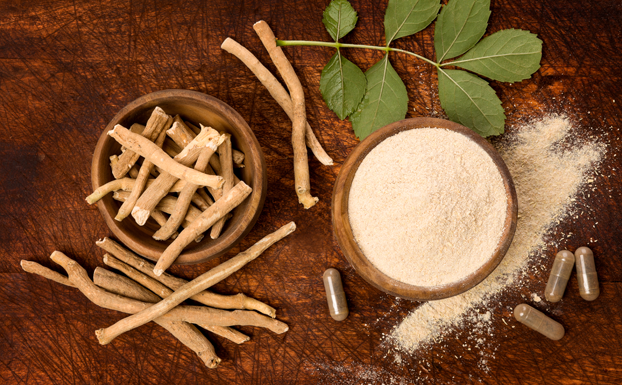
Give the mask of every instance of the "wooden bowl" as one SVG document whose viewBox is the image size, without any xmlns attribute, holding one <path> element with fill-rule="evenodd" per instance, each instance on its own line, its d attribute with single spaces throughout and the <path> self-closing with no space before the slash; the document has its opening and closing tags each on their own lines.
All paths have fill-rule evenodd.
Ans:
<svg viewBox="0 0 622 385">
<path fill-rule="evenodd" d="M 252 130 L 238 113 L 225 103 L 213 97 L 199 92 L 187 90 L 163 90 L 140 97 L 125 107 L 112 119 L 103 132 L 96 146 L 92 163 L 92 188 L 96 189 L 113 179 L 109 157 L 120 153 L 120 145 L 106 133 L 118 123 L 128 128 L 134 123 L 145 124 L 154 108 L 158 106 L 171 116 L 178 114 L 184 119 L 197 125 L 202 124 L 230 134 L 233 146 L 245 154 L 244 167 L 236 169 L 236 175 L 253 189 L 251 195 L 240 205 L 232 211 L 233 216 L 227 221 L 219 238 L 215 240 L 210 239 L 209 230 L 201 242 L 192 242 L 176 260 L 176 264 L 193 264 L 203 262 L 221 256 L 246 236 L 255 223 L 263 207 L 267 188 L 266 171 L 264 157 L 259 144 Z M 156 262 L 161 254 L 172 241 L 156 241 L 151 237 L 159 227 L 151 217 L 144 226 L 139 226 L 130 215 L 120 222 L 113 219 L 122 203 L 113 200 L 110 193 L 97 203 L 100 211 L 113 234 L 123 243 L 135 252 Z"/>
<path fill-rule="evenodd" d="M 332 200 L 332 219 L 334 234 L 339 245 L 345 256 L 353 267 L 368 283 L 385 292 L 399 297 L 421 301 L 442 299 L 463 293 L 481 282 L 498 266 L 510 246 L 516 228 L 517 214 L 517 198 L 512 178 L 509 171 L 502 158 L 490 143 L 473 131 L 459 124 L 446 120 L 431 118 L 413 118 L 396 122 L 382 128 L 369 136 L 358 145 L 347 158 L 342 167 L 335 183 Z M 451 284 L 429 287 L 411 285 L 396 280 L 379 271 L 364 255 L 354 238 L 349 220 L 348 207 L 350 187 L 359 166 L 368 153 L 384 140 L 402 131 L 427 127 L 444 128 L 464 135 L 476 143 L 490 156 L 497 167 L 502 177 L 508 199 L 507 212 L 503 233 L 499 243 L 491 258 L 477 270 L 460 281 Z"/>
</svg>

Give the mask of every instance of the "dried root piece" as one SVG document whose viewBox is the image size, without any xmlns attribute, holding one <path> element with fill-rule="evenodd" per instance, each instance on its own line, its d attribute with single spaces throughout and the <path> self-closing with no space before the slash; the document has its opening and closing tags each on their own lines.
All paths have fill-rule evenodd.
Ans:
<svg viewBox="0 0 622 385">
<path fill-rule="evenodd" d="M 184 285 L 177 290 L 165 299 L 139 313 L 128 317 L 107 328 L 98 330 L 96 333 L 97 337 L 101 344 L 107 344 L 119 335 L 160 317 L 173 309 L 182 302 L 226 278 L 256 258 L 271 245 L 294 231 L 296 227 L 294 223 L 291 222 L 275 232 L 267 236 L 245 251 L 212 269 Z M 251 313 L 238 310 L 232 313 Z M 287 331 L 287 326 L 283 326 L 282 332 Z"/>
<path fill-rule="evenodd" d="M 136 180 L 131 178 L 121 178 L 109 182 L 101 186 L 86 198 L 87 203 L 94 204 L 110 192 L 121 191 L 126 191 L 131 192 L 134 188 Z M 169 192 L 180 192 L 186 184 L 184 180 L 179 180 L 170 188 Z M 154 183 L 155 179 L 148 179 L 146 183 L 147 188 Z M 203 198 L 202 203 L 207 203 Z M 193 195 L 193 203 L 195 197 Z M 200 201 L 201 197 L 198 198 Z"/>
<path fill-rule="evenodd" d="M 177 115 L 173 124 L 171 128 L 167 130 L 167 134 L 179 147 L 183 148 L 193 140 L 197 135 L 192 131 L 185 125 L 181 119 L 177 120 L 180 115 Z"/>
<path fill-rule="evenodd" d="M 214 204 L 213 200 L 207 193 L 203 188 L 199 188 L 196 193 L 197 194 L 193 195 L 192 202 L 193 203 L 203 211 L 207 210 L 208 207 Z M 201 197 L 199 198 L 201 199 L 197 199 L 197 196 Z"/>
<path fill-rule="evenodd" d="M 251 52 L 231 38 L 228 38 L 222 43 L 221 48 L 237 57 L 253 72 L 258 79 L 266 88 L 292 121 L 294 121 L 294 110 L 292 100 L 289 94 L 277 79 L 270 72 Z M 325 165 L 333 165 L 333 161 L 321 146 L 308 122 L 306 122 L 305 133 L 306 144 L 312 151 L 318 160 Z"/>
<path fill-rule="evenodd" d="M 101 199 L 106 195 L 111 192 L 118 191 L 116 190 L 131 191 L 134 187 L 135 183 L 135 179 L 126 178 L 119 179 L 113 180 L 103 185 L 98 188 L 90 195 L 86 199 L 87 203 L 91 205 L 95 203 Z"/>
<path fill-rule="evenodd" d="M 243 168 L 245 167 L 244 163 L 245 155 L 244 153 L 236 149 L 232 149 L 232 154 L 235 167 L 239 168 Z M 190 130 L 196 134 L 200 133 L 200 128 L 189 122 L 184 122 L 185 126 L 189 128 Z"/>
<path fill-rule="evenodd" d="M 68 278 L 61 274 L 37 263 L 32 261 L 22 260 L 20 264 L 23 270 L 29 273 L 38 275 L 45 278 L 58 283 L 62 284 L 66 286 L 75 287 L 75 286 Z"/>
<path fill-rule="evenodd" d="M 238 150 L 234 149 L 232 149 L 232 155 L 233 165 L 236 167 L 241 168 L 245 168 L 244 164 L 245 154 L 242 152 Z"/>
<path fill-rule="evenodd" d="M 163 284 L 173 290 L 177 290 L 188 282 L 187 280 L 173 276 L 165 272 L 159 276 L 155 276 L 153 264 L 138 256 L 118 243 L 108 238 L 96 242 L 97 245 L 109 253 L 115 256 L 121 261 L 139 271 L 145 275 Z M 276 316 L 276 310 L 264 303 L 240 293 L 232 296 L 221 295 L 208 291 L 203 291 L 189 298 L 210 307 L 225 309 L 241 309 L 254 310 L 267 315 L 273 318 Z M 156 293 L 153 289 L 142 281 L 127 273 L 124 270 L 118 269 L 135 280 Z M 275 237 L 271 239 L 273 243 L 279 240 Z M 112 267 L 117 268 L 116 266 L 109 265 Z"/>
<path fill-rule="evenodd" d="M 132 314 L 136 313 L 153 305 L 111 293 L 96 286 L 89 278 L 85 270 L 77 263 L 60 252 L 55 251 L 50 258 L 65 268 L 69 276 L 67 279 L 71 282 L 71 286 L 77 288 L 90 300 L 97 305 L 104 308 Z M 183 343 L 195 352 L 209 368 L 215 368 L 221 360 L 216 355 L 212 344 L 194 327 L 185 321 L 186 318 L 200 322 L 209 317 L 199 315 L 194 312 L 185 312 L 182 307 L 178 307 L 164 316 L 153 321 L 166 329 Z M 22 266 L 28 262 L 32 265 L 37 263 L 27 261 L 22 261 Z M 38 271 L 43 271 L 47 268 L 41 267 Z M 28 271 L 36 274 L 36 271 Z M 188 326 L 181 326 L 183 324 Z"/>
<path fill-rule="evenodd" d="M 156 144 L 141 136 L 132 133 L 121 125 L 117 125 L 107 133 L 120 143 L 124 145 L 129 149 L 139 154 L 168 173 L 188 182 L 203 186 L 210 186 L 216 188 L 222 187 L 224 181 L 221 177 L 203 174 L 180 163 L 183 157 L 179 158 L 180 164 L 171 158 L 160 148 Z M 183 152 L 177 156 L 182 156 Z"/>
<path fill-rule="evenodd" d="M 141 166 L 133 188 L 127 200 L 123 203 L 114 219 L 120 222 L 132 213 L 131 212 L 145 187 L 150 174 L 154 166 L 152 162 L 145 160 Z M 166 130 L 162 130 L 154 143 L 161 148 L 166 137 Z"/>
<path fill-rule="evenodd" d="M 94 281 L 96 285 L 112 293 L 120 295 L 145 302 L 154 303 L 159 301 L 160 297 L 150 292 L 152 296 L 148 301 L 142 292 L 146 289 L 135 281 L 109 271 L 99 267 L 95 269 L 94 277 Z M 199 326 L 213 333 L 224 337 L 235 343 L 240 344 L 249 340 L 251 338 L 234 329 L 224 326 L 216 326 L 201 324 Z M 206 351 L 204 348 L 198 351 Z M 200 357 L 202 355 L 197 352 Z M 186 323 L 184 324 L 191 325 Z"/>
<path fill-rule="evenodd" d="M 161 226 L 165 225 L 168 219 L 168 218 L 162 211 L 155 209 L 151 212 L 151 217 Z M 176 239 L 176 238 L 179 234 L 178 232 L 174 232 L 171 236 L 170 238 L 172 239 Z"/>
<path fill-rule="evenodd" d="M 159 240 L 167 240 L 179 227 L 183 221 L 190 206 L 192 198 L 195 194 L 196 191 L 200 186 L 189 183 L 188 182 L 179 195 L 174 210 L 166 224 L 157 231 L 153 236 L 154 239 Z M 203 149 L 195 165 L 195 170 L 202 172 L 205 172 L 209 159 L 214 153 L 213 147 L 209 146 Z"/>
<path fill-rule="evenodd" d="M 161 221 L 161 216 L 157 214 L 154 216 L 156 212 L 171 214 L 174 210 L 177 200 L 177 198 L 173 196 L 165 196 L 158 204 L 154 210 L 149 214 L 162 226 L 169 220 L 166 217 L 164 222 Z M 190 206 L 182 223 L 182 226 L 186 227 L 190 226 L 191 222 L 200 216 L 201 211 L 194 207 Z M 123 203 L 129 195 L 129 192 L 119 191 L 115 191 L 112 198 Z M 205 237 L 201 234 L 195 238 L 195 242 L 199 242 Z M 170 237 L 174 240 L 178 235 L 172 236 Z"/>
<path fill-rule="evenodd" d="M 225 134 L 225 139 L 219 148 L 219 156 L 222 174 L 221 175 L 225 181 L 222 191 L 223 195 L 228 193 L 233 187 L 235 182 L 234 179 L 232 151 L 230 134 Z M 222 231 L 226 218 L 223 218 L 219 220 L 213 225 L 209 236 L 213 239 L 217 239 Z"/>
<path fill-rule="evenodd" d="M 153 142 L 159 135 L 161 131 L 165 129 L 168 125 L 172 124 L 172 118 L 163 111 L 160 107 L 156 107 L 152 113 L 144 129 L 141 134 L 131 133 L 134 135 L 139 136 L 145 140 Z M 113 174 L 116 179 L 123 177 L 132 167 L 136 162 L 140 155 L 126 145 L 121 143 L 125 148 L 125 151 L 119 156 L 118 161 L 112 169 Z"/>
<path fill-rule="evenodd" d="M 170 190 L 179 178 L 167 172 L 164 172 L 158 176 L 152 185 L 147 188 L 136 204 L 132 212 L 132 215 L 138 224 L 142 226 L 148 218 L 151 211 L 155 208 L 158 203 Z M 202 149 L 213 145 L 215 137 L 220 138 L 218 132 L 210 128 L 207 128 L 198 135 L 176 156 L 174 160 L 183 166 L 191 166 L 198 158 Z M 216 178 L 212 175 L 207 175 L 195 170 L 189 169 L 196 173 L 209 177 Z M 224 181 L 221 177 L 217 177 L 222 182 L 221 186 Z"/>
<path fill-rule="evenodd" d="M 93 276 L 93 282 L 97 285 L 113 293 L 125 296 L 139 301 L 152 303 L 160 301 L 160 297 L 149 290 L 133 281 L 129 278 L 118 275 L 101 267 L 96 267 Z"/>
<path fill-rule="evenodd" d="M 263 21 L 258 21 L 253 27 L 269 54 L 272 60 L 282 76 L 290 92 L 293 106 L 293 115 L 292 142 L 294 153 L 294 168 L 296 192 L 298 196 L 299 203 L 303 204 L 304 209 L 308 209 L 315 205 L 319 199 L 310 195 L 310 180 L 307 153 L 305 145 L 306 116 L 305 107 L 304 94 L 302 86 L 291 64 L 285 56 L 281 48 L 276 45 L 276 38 L 267 23 Z"/>
<path fill-rule="evenodd" d="M 194 221 L 180 233 L 180 234 L 165 250 L 161 255 L 154 270 L 155 275 L 160 275 L 167 269 L 168 269 L 181 253 L 186 246 L 194 239 L 216 223 L 221 218 L 236 207 L 250 195 L 252 189 L 242 181 L 228 193 L 214 203 L 209 209 L 204 212 Z"/>
</svg>

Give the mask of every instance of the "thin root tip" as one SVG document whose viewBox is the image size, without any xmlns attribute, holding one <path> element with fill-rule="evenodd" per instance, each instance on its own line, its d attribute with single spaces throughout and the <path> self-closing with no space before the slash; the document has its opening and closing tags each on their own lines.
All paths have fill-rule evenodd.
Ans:
<svg viewBox="0 0 622 385">
<path fill-rule="evenodd" d="M 234 40 L 229 37 L 228 37 L 222 42 L 221 47 L 222 50 L 226 45 L 231 44 L 231 42 Z"/>
<path fill-rule="evenodd" d="M 98 340 L 101 345 L 105 345 L 109 343 L 109 341 L 107 341 L 104 339 L 105 335 L 105 329 L 99 329 L 95 331 L 96 336 Z"/>
</svg>

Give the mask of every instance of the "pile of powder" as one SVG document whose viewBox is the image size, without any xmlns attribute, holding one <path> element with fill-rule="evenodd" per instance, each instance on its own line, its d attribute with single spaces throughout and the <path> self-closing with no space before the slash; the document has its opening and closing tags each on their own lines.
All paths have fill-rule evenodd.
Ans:
<svg viewBox="0 0 622 385">
<path fill-rule="evenodd" d="M 564 150 L 564 143 L 570 136 L 573 126 L 568 118 L 556 116 L 550 116 L 540 121 L 523 126 L 514 134 L 508 135 L 497 146 L 513 177 L 518 196 L 519 214 L 517 227 L 513 242 L 504 259 L 494 272 L 479 285 L 460 295 L 442 300 L 424 303 L 416 309 L 394 329 L 389 339 L 401 350 L 411 352 L 432 341 L 438 341 L 454 327 L 460 326 L 475 308 L 495 306 L 499 301 L 491 302 L 494 296 L 515 286 L 521 273 L 527 268 L 530 257 L 546 246 L 544 239 L 548 231 L 570 213 L 576 195 L 603 158 L 606 146 L 598 142 L 584 143 L 573 143 Z"/>
<path fill-rule="evenodd" d="M 423 128 L 404 131 L 388 138 L 374 148 L 361 163 L 351 184 L 348 212 L 353 234 L 362 251 L 374 266 L 387 275 L 401 282 L 419 286 L 439 286 L 459 281 L 477 270 L 490 258 L 497 247 L 503 233 L 507 210 L 507 195 L 501 176 L 492 159 L 479 145 L 464 135 L 441 128 Z"/>
</svg>

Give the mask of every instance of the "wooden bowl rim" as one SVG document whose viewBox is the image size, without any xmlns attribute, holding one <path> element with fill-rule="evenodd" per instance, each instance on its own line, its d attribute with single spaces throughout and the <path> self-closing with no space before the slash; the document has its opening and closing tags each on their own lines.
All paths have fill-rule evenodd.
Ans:
<svg viewBox="0 0 622 385">
<path fill-rule="evenodd" d="M 482 137 L 470 129 L 457 123 L 442 119 L 432 118 L 411 118 L 392 123 L 374 132 L 355 147 L 343 164 L 334 186 L 331 211 L 334 235 L 346 258 L 358 273 L 369 283 L 380 290 L 395 296 L 418 301 L 437 300 L 461 294 L 483 281 L 501 262 L 510 246 L 515 232 L 518 210 L 517 196 L 511 175 L 504 161 L 494 147 Z M 503 234 L 491 258 L 477 270 L 461 280 L 451 284 L 429 287 L 411 285 L 396 280 L 379 271 L 363 254 L 353 236 L 349 221 L 348 212 L 349 190 L 355 174 L 361 162 L 370 151 L 387 138 L 407 130 L 430 127 L 447 129 L 464 135 L 475 142 L 490 156 L 500 172 L 508 199 L 507 211 Z"/>
<path fill-rule="evenodd" d="M 230 231 L 225 232 L 217 240 L 210 240 L 210 244 L 205 247 L 183 252 L 176 260 L 174 264 L 196 264 L 208 261 L 223 255 L 244 238 L 250 231 L 256 222 L 262 210 L 267 191 L 266 167 L 264 156 L 259 143 L 252 130 L 241 116 L 234 109 L 224 102 L 214 97 L 198 91 L 179 89 L 167 89 L 153 92 L 142 96 L 134 100 L 120 110 L 107 125 L 97 142 L 93 156 L 91 170 L 91 178 L 93 190 L 99 188 L 98 176 L 101 172 L 99 159 L 104 155 L 107 159 L 109 154 L 102 154 L 103 149 L 109 140 L 115 140 L 106 134 L 120 121 L 126 116 L 141 108 L 146 104 L 169 102 L 172 99 L 188 100 L 206 105 L 211 111 L 218 114 L 231 125 L 236 127 L 247 141 L 250 153 L 244 155 L 254 163 L 261 172 L 253 172 L 250 185 L 253 190 L 250 196 L 245 217 L 252 217 L 244 226 L 239 226 Z M 108 195 L 97 202 L 97 206 L 108 227 L 120 242 L 138 254 L 154 261 L 159 259 L 161 251 L 144 243 L 138 242 L 128 236 L 124 230 L 120 228 L 114 217 L 116 213 L 112 204 L 112 198 Z M 205 234 L 208 239 L 210 234 Z"/>
</svg>

